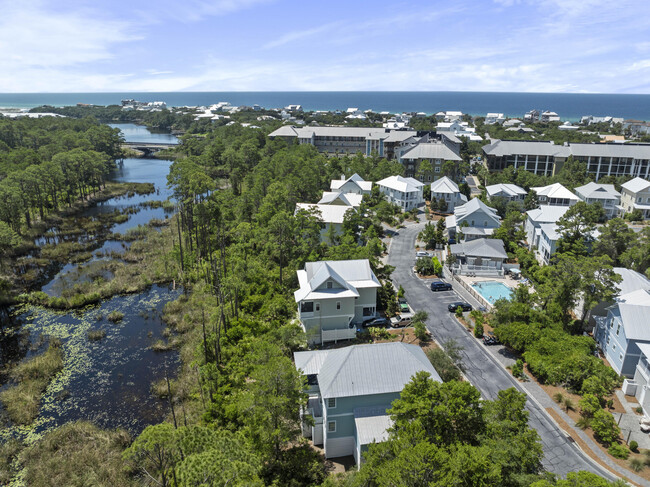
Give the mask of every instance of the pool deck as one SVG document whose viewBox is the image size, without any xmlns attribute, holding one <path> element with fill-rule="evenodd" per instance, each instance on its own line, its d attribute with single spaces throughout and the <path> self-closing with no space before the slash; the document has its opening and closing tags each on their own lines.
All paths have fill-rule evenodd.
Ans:
<svg viewBox="0 0 650 487">
<path fill-rule="evenodd" d="M 504 284 L 513 290 L 522 282 L 521 279 L 513 279 L 511 276 L 507 275 L 503 277 L 472 277 L 461 275 L 456 275 L 455 278 L 460 281 L 464 288 L 468 290 L 475 297 L 487 307 L 488 311 L 492 309 L 493 305 L 472 287 L 472 284 L 479 282 L 496 282 Z"/>
</svg>

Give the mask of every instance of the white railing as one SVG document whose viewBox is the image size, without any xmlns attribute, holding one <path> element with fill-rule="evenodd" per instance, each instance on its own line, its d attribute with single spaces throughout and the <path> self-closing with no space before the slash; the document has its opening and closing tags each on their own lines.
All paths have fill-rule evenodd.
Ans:
<svg viewBox="0 0 650 487">
<path fill-rule="evenodd" d="M 322 341 L 323 343 L 327 342 L 352 339 L 356 337 L 356 328 L 349 329 L 348 327 L 344 329 L 322 330 Z"/>
<path fill-rule="evenodd" d="M 469 273 L 475 274 L 477 276 L 504 276 L 504 270 L 493 267 L 489 266 L 483 266 L 464 264 L 460 265 L 456 264 L 451 269 L 454 274 L 466 275 Z"/>
</svg>

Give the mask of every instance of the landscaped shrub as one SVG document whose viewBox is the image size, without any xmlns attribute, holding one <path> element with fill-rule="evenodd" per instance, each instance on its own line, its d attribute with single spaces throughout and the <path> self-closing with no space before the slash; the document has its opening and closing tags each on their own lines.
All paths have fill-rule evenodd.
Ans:
<svg viewBox="0 0 650 487">
<path fill-rule="evenodd" d="M 620 436 L 620 430 L 612 414 L 600 408 L 594 415 L 591 422 L 591 427 L 599 441 L 606 445 L 612 444 Z"/>
<path fill-rule="evenodd" d="M 578 405 L 580 409 L 580 413 L 583 417 L 592 418 L 596 412 L 601 409 L 600 402 L 596 396 L 592 394 L 585 394 L 579 401 Z"/>
<path fill-rule="evenodd" d="M 431 260 L 432 261 L 433 269 L 433 273 L 438 276 L 442 276 L 442 266 L 440 262 L 437 257 L 438 256 L 434 256 Z"/>
<path fill-rule="evenodd" d="M 512 365 L 511 369 L 513 376 L 517 377 L 518 378 L 522 378 L 524 377 L 523 368 L 523 361 L 520 359 L 518 359 L 515 364 Z"/>
<path fill-rule="evenodd" d="M 620 459 L 628 459 L 630 452 L 626 446 L 615 443 L 608 448 L 608 453 L 614 457 Z"/>
<path fill-rule="evenodd" d="M 423 275 L 429 275 L 436 274 L 434 267 L 434 264 L 431 257 L 421 257 L 416 260 L 415 268 L 417 273 Z"/>
<path fill-rule="evenodd" d="M 632 458 L 629 463 L 629 465 L 630 469 L 637 473 L 643 470 L 645 466 L 643 461 L 641 459 L 637 458 Z"/>
<path fill-rule="evenodd" d="M 571 398 L 567 397 L 565 397 L 562 405 L 565 411 L 567 412 L 570 410 L 574 410 L 575 408 L 575 406 Z"/>
<path fill-rule="evenodd" d="M 638 444 L 635 440 L 631 440 L 629 444 L 629 447 L 632 452 L 638 453 Z"/>
<path fill-rule="evenodd" d="M 446 382 L 453 380 L 462 380 L 462 375 L 460 369 L 455 365 L 453 361 L 445 351 L 437 348 L 427 351 L 426 355 L 434 368 L 438 373 L 443 381 Z"/>
<path fill-rule="evenodd" d="M 417 321 L 413 324 L 414 330 L 414 332 L 417 338 L 422 341 L 426 341 L 429 339 L 429 335 L 425 324 L 421 321 Z"/>
<path fill-rule="evenodd" d="M 462 307 L 458 306 L 455 311 L 455 314 L 457 318 L 461 318 L 463 316 L 463 312 Z"/>
<path fill-rule="evenodd" d="M 482 338 L 484 334 L 484 328 L 482 323 L 477 321 L 478 322 L 475 322 L 474 332 L 474 336 L 478 338 Z"/>
<path fill-rule="evenodd" d="M 560 392 L 558 392 L 553 395 L 553 399 L 557 402 L 561 404 L 562 403 L 564 399 L 564 395 Z"/>
</svg>

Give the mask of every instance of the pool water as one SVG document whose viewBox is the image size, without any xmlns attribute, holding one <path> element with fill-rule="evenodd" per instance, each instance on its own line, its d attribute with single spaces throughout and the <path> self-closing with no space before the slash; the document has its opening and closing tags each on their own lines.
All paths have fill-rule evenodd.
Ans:
<svg viewBox="0 0 650 487">
<path fill-rule="evenodd" d="M 494 304 L 499 299 L 511 300 L 512 289 L 501 282 L 491 281 L 484 281 L 482 282 L 477 282 L 471 285 L 473 289 L 477 291 L 483 298 L 491 304 Z"/>
</svg>

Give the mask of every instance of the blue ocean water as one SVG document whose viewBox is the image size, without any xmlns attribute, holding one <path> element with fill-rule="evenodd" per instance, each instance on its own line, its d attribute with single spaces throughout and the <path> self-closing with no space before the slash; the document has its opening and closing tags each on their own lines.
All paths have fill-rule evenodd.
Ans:
<svg viewBox="0 0 650 487">
<path fill-rule="evenodd" d="M 434 113 L 441 110 L 459 110 L 472 115 L 484 115 L 488 112 L 500 112 L 509 116 L 520 117 L 530 109 L 549 110 L 557 112 L 563 120 L 575 120 L 584 115 L 610 116 L 646 120 L 650 120 L 650 95 L 622 94 L 514 93 L 474 92 L 182 92 L 150 93 L 44 93 L 0 94 L 0 107 L 29 108 L 42 105 L 62 106 L 83 103 L 102 105 L 119 104 L 122 99 L 131 98 L 141 101 L 164 101 L 170 106 L 191 106 L 208 105 L 222 101 L 227 101 L 234 105 L 259 105 L 265 108 L 278 108 L 293 104 L 301 104 L 305 110 L 332 110 L 356 107 L 362 110 L 371 109 L 376 112 L 387 111 L 392 113 L 411 112 Z"/>
</svg>

